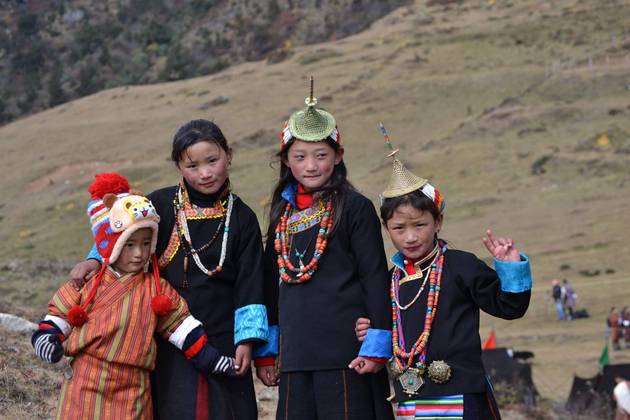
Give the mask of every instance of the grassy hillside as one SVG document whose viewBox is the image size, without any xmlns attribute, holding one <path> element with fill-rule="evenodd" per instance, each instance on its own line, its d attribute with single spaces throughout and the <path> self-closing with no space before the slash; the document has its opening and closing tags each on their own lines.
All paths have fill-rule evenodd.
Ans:
<svg viewBox="0 0 630 420">
<path fill-rule="evenodd" d="M 260 0 L 256 1 L 242 0 L 64 0 L 31 2 L 4 0 L 0 13 L 0 124 L 107 88 L 178 80 L 215 73 L 239 62 L 266 59 L 277 63 L 293 55 L 293 46 L 338 39 L 359 32 L 381 17 L 402 4 L 402 0 Z"/>
<path fill-rule="evenodd" d="M 630 203 L 630 35 L 622 30 L 630 26 L 630 3 L 598 0 L 517 1 L 491 0 L 440 5 L 422 0 L 393 12 L 362 33 L 340 41 L 297 48 L 294 55 L 282 63 L 251 62 L 214 75 L 165 84 L 106 90 L 0 128 L 0 187 L 0 254 L 3 260 L 82 260 L 91 240 L 85 215 L 86 187 L 96 171 L 119 170 L 145 191 L 177 182 L 179 176 L 168 160 L 171 139 L 178 126 L 192 118 L 209 118 L 218 122 L 236 151 L 232 175 L 236 190 L 257 212 L 261 221 L 277 170 L 268 167 L 277 149 L 280 126 L 292 111 L 302 107 L 310 74 L 314 75 L 320 104 L 333 112 L 339 123 L 352 182 L 375 202 L 391 171 L 376 124 L 383 120 L 409 167 L 441 188 L 448 204 L 443 234 L 456 247 L 487 255 L 479 239 L 488 226 L 503 236 L 509 234 L 531 258 L 535 279 L 531 308 L 523 319 L 509 323 L 483 317 L 482 337 L 494 326 L 500 344 L 535 351 L 534 378 L 543 396 L 559 402 L 567 395 L 573 374 L 594 375 L 603 341 L 604 317 L 610 306 L 630 304 L 630 267 L 627 208 Z M 3 280 L 0 300 L 15 307 L 40 308 L 62 278 L 25 280 L 8 274 Z M 548 297 L 551 278 L 569 278 L 579 295 L 579 307 L 586 307 L 593 318 L 569 323 L 556 323 Z M 630 362 L 630 351 L 612 353 L 612 362 Z"/>
</svg>

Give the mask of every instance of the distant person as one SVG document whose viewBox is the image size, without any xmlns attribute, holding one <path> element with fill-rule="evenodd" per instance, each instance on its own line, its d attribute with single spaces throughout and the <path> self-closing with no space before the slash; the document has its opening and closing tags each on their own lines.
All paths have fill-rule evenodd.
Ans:
<svg viewBox="0 0 630 420">
<path fill-rule="evenodd" d="M 626 306 L 622 309 L 620 316 L 621 320 L 621 335 L 623 336 L 626 349 L 630 348 L 630 307 Z"/>
<path fill-rule="evenodd" d="M 98 252 L 104 262 L 98 273 L 79 291 L 69 282 L 60 288 L 48 304 L 48 313 L 32 337 L 32 344 L 39 358 L 49 363 L 57 363 L 65 354 L 74 358 L 71 363 L 72 375 L 64 381 L 57 411 L 57 419 L 86 419 L 101 418 L 152 419 L 153 415 L 149 376 L 156 363 L 155 332 L 180 350 L 205 377 L 214 374 L 234 375 L 236 368 L 233 358 L 222 356 L 209 343 L 202 323 L 192 316 L 185 301 L 159 274 L 154 253 L 157 240 L 159 218 L 151 202 L 143 196 L 130 194 L 127 179 L 117 174 L 98 174 L 89 189 L 93 196 L 87 207 Z M 145 268 L 152 257 L 154 272 L 146 272 Z"/>
<path fill-rule="evenodd" d="M 617 383 L 614 389 L 613 396 L 615 400 L 617 405 L 617 409 L 615 415 L 615 420 L 630 420 L 630 381 L 618 377 L 614 379 Z"/>
<path fill-rule="evenodd" d="M 577 295 L 574 290 L 572 286 L 568 283 L 567 279 L 563 279 L 563 283 L 561 289 L 561 298 L 563 309 L 565 316 L 565 320 L 572 320 L 575 314 L 573 313 L 577 298 Z"/>
<path fill-rule="evenodd" d="M 552 290 L 551 294 L 556 312 L 557 316 L 557 320 L 564 320 L 564 309 L 562 299 L 562 289 L 560 283 L 558 279 L 552 279 Z"/>
<path fill-rule="evenodd" d="M 621 317 L 619 312 L 616 307 L 611 307 L 609 314 L 606 321 L 610 339 L 612 343 L 613 350 L 620 350 L 621 324 Z"/>
</svg>

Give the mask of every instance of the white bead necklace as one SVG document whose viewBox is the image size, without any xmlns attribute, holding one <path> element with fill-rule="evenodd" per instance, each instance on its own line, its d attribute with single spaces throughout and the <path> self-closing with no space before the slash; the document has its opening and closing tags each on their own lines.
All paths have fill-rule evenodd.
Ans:
<svg viewBox="0 0 630 420">
<path fill-rule="evenodd" d="M 423 277 L 423 281 L 417 293 L 413 299 L 406 305 L 402 306 L 401 305 L 396 295 L 394 298 L 397 307 L 401 310 L 406 310 L 414 304 L 417 300 L 423 291 L 428 280 L 433 267 L 439 254 L 436 253 L 428 267 L 420 271 L 423 272 L 426 270 Z"/>
<path fill-rule="evenodd" d="M 213 270 L 208 270 L 201 261 L 197 252 L 193 252 L 192 255 L 194 261 L 197 266 L 202 272 L 211 277 L 217 272 L 222 271 L 224 261 L 225 261 L 227 249 L 227 242 L 229 231 L 230 222 L 234 199 L 232 194 L 230 191 L 228 198 L 228 203 L 226 212 L 226 216 L 222 240 L 220 260 L 217 266 Z M 184 236 L 188 243 L 192 244 L 191 238 L 184 209 L 182 207 L 178 212 L 178 218 L 183 231 Z M 183 200 L 181 187 L 178 192 L 178 199 L 181 204 Z"/>
</svg>

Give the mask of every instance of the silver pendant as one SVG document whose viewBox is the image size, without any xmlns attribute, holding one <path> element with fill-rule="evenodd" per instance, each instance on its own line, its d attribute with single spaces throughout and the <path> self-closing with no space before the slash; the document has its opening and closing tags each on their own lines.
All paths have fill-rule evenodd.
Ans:
<svg viewBox="0 0 630 420">
<path fill-rule="evenodd" d="M 402 387 L 404 392 L 409 396 L 413 396 L 423 386 L 424 382 L 422 378 L 422 374 L 420 369 L 412 368 L 407 368 L 398 379 Z"/>
<path fill-rule="evenodd" d="M 398 364 L 396 361 L 396 356 L 394 356 L 388 360 L 387 365 L 389 372 L 393 379 L 397 379 L 403 374 L 403 370 Z"/>
</svg>

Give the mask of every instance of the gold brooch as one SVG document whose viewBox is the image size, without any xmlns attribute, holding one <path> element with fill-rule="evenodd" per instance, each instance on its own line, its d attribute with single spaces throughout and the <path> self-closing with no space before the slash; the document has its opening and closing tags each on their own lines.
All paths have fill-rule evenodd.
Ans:
<svg viewBox="0 0 630 420">
<path fill-rule="evenodd" d="M 429 365 L 428 370 L 428 375 L 430 379 L 434 382 L 438 384 L 442 384 L 448 382 L 451 376 L 451 368 L 445 361 L 441 360 L 435 360 Z"/>
</svg>

